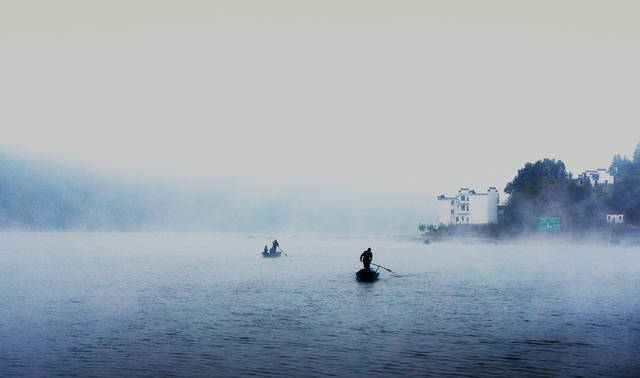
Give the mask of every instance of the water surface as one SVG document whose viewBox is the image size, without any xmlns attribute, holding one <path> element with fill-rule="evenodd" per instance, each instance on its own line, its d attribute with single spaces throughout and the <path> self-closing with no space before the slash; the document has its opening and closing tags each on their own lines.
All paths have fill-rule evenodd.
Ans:
<svg viewBox="0 0 640 378">
<path fill-rule="evenodd" d="M 448 243 L 427 245 L 392 238 L 279 236 L 279 242 L 290 257 L 266 259 L 259 255 L 269 236 L 197 234 L 0 233 L 0 373 L 32 375 L 254 375 L 418 375 L 531 376 L 538 375 L 627 376 L 640 374 L 637 352 L 640 342 L 640 248 L 555 243 L 471 244 Z M 372 246 L 375 261 L 402 274 L 399 278 L 382 271 L 379 282 L 365 284 L 354 281 L 360 251 Z"/>
</svg>

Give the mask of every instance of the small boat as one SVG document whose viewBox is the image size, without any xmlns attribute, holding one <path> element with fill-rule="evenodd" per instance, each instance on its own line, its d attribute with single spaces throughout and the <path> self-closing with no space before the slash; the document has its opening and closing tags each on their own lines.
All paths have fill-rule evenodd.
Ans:
<svg viewBox="0 0 640 378">
<path fill-rule="evenodd" d="M 263 257 L 280 257 L 282 253 L 283 252 L 277 251 L 271 251 L 267 252 L 263 251 L 262 253 Z"/>
<path fill-rule="evenodd" d="M 373 282 L 377 280 L 379 275 L 379 273 L 371 268 L 369 270 L 363 269 L 359 270 L 356 274 L 356 280 L 360 282 Z"/>
</svg>

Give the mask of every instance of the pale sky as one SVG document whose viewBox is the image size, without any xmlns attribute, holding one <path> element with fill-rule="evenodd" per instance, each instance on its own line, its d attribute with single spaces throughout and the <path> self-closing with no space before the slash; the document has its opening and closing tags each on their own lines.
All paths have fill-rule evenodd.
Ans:
<svg viewBox="0 0 640 378">
<path fill-rule="evenodd" d="M 631 156 L 640 136 L 640 2 L 634 1 L 363 1 L 41 1 L 0 1 L 0 151 L 19 152 L 77 162 L 104 169 L 169 176 L 222 180 L 232 175 L 321 190 L 326 187 L 381 198 L 396 196 L 435 205 L 436 194 L 452 194 L 461 186 L 504 188 L 524 163 L 546 157 L 562 159 L 571 171 L 608 167 L 614 154 Z"/>
</svg>

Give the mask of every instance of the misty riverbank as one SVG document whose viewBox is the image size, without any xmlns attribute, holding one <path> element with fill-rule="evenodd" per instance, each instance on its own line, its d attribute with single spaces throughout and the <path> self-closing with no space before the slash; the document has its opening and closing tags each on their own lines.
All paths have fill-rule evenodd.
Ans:
<svg viewBox="0 0 640 378">
<path fill-rule="evenodd" d="M 414 238 L 414 240 L 427 244 L 445 242 L 457 242 L 467 244 L 479 243 L 492 244 L 501 244 L 524 243 L 532 242 L 535 243 L 558 243 L 556 242 L 582 244 L 636 246 L 640 247 L 640 228 L 628 228 L 622 231 L 620 230 L 607 230 L 598 232 L 578 233 L 563 233 L 543 232 L 531 233 L 524 235 L 492 235 L 487 233 L 475 232 L 465 232 L 446 234 L 441 234 L 426 232 Z"/>
</svg>

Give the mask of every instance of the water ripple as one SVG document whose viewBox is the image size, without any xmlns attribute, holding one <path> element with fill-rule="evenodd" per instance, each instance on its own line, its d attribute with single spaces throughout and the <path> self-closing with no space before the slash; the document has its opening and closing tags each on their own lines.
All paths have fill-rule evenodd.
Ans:
<svg viewBox="0 0 640 378">
<path fill-rule="evenodd" d="M 254 238 L 205 236 L 202 240 L 187 236 L 157 240 L 151 235 L 127 236 L 132 246 L 115 237 L 92 236 L 81 244 L 90 249 L 69 249 L 71 235 L 54 235 L 48 244 L 29 243 L 28 233 L 20 255 L 0 243 L 0 259 L 12 263 L 0 281 L 0 343 L 0 372 L 4 376 L 18 375 L 147 376 L 464 376 L 634 376 L 640 369 L 635 351 L 640 343 L 640 282 L 638 278 L 639 252 L 607 249 L 607 258 L 601 258 L 598 249 L 566 254 L 567 247 L 535 250 L 536 261 L 527 247 L 492 245 L 425 245 L 396 241 L 376 240 L 378 252 L 375 257 L 404 274 L 402 279 L 381 273 L 381 281 L 363 286 L 353 280 L 360 245 L 371 245 L 371 240 L 300 240 L 295 257 L 265 260 L 255 253 Z M 611 258 L 627 261 L 623 266 L 606 265 Z M 573 267 L 570 281 L 563 267 Z"/>
</svg>

